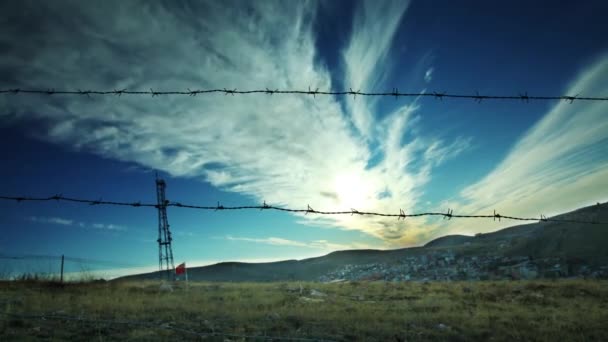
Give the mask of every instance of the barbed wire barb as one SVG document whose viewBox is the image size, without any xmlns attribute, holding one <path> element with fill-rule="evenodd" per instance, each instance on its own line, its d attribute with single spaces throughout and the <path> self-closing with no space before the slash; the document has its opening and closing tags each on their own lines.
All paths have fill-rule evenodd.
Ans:
<svg viewBox="0 0 608 342">
<path fill-rule="evenodd" d="M 433 93 L 435 97 L 436 98 L 440 100 L 443 100 L 443 97 L 447 94 L 444 92 L 442 93 L 434 92 Z"/>
<path fill-rule="evenodd" d="M 316 211 L 309 206 L 311 205 L 307 205 L 306 213 L 304 214 L 313 213 Z"/>
<path fill-rule="evenodd" d="M 271 90 L 268 88 L 267 87 L 265 92 L 270 95 L 272 95 L 280 90 L 277 89 L 275 90 Z"/>
<path fill-rule="evenodd" d="M 86 98 L 91 98 L 90 96 L 90 92 L 88 91 L 84 91 L 80 89 L 77 89 L 78 93 L 82 95 L 86 95 L 88 97 Z"/>
<path fill-rule="evenodd" d="M 475 92 L 476 94 L 474 98 L 475 102 L 480 103 L 481 103 L 484 97 L 480 95 L 478 91 Z"/>
<path fill-rule="evenodd" d="M 266 201 L 263 201 L 263 205 L 261 209 L 260 207 L 260 210 L 268 209 L 272 208 L 271 207 L 267 205 Z"/>
<path fill-rule="evenodd" d="M 580 93 L 574 96 L 563 96 L 564 100 L 569 101 L 570 104 L 572 104 L 577 98 L 580 94 Z"/>
<path fill-rule="evenodd" d="M 494 210 L 494 220 L 495 222 L 497 217 L 498 219 L 499 223 L 501 220 L 501 215 L 496 212 L 496 210 Z"/>
<path fill-rule="evenodd" d="M 316 88 L 313 92 L 310 87 L 309 85 L 308 90 L 309 95 L 312 95 L 316 100 L 316 94 L 318 94 L 319 88 Z"/>
<path fill-rule="evenodd" d="M 405 220 L 407 216 L 403 210 L 401 209 L 400 208 L 400 213 L 397 219 L 399 220 L 401 219 Z"/>
</svg>

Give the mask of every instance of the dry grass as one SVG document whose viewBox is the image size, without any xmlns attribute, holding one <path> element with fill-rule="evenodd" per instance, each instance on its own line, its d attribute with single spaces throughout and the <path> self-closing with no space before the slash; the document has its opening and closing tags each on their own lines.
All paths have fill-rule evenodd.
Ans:
<svg viewBox="0 0 608 342">
<path fill-rule="evenodd" d="M 201 337 L 190 332 L 322 339 L 344 341 L 404 341 L 408 340 L 495 341 L 529 340 L 540 341 L 608 341 L 608 281 L 563 280 L 547 282 L 404 283 L 360 282 L 333 284 L 303 283 L 191 283 L 189 289 L 179 288 L 170 293 L 159 291 L 159 283 L 96 283 L 63 285 L 40 282 L 0 282 L 0 340 L 81 340 L 85 341 L 128 340 L 136 341 L 181 340 L 208 340 L 212 341 L 269 340 L 262 338 L 245 338 L 218 336 Z M 135 321 L 151 325 L 114 324 L 100 320 Z M 22 315 L 43 315 L 56 317 L 51 319 L 27 318 Z M 58 317 L 84 318 L 84 321 L 63 319 Z M 191 332 L 172 330 L 168 328 L 187 329 Z M 322 294 L 310 294 L 313 289 Z"/>
</svg>

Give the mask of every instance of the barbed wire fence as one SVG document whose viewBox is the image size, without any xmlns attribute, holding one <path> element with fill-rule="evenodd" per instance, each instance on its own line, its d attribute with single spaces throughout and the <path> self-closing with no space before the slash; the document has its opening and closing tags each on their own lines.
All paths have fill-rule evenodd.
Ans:
<svg viewBox="0 0 608 342">
<path fill-rule="evenodd" d="M 215 206 L 202 206 L 168 201 L 164 204 L 145 203 L 140 201 L 131 202 L 108 201 L 101 199 L 96 200 L 67 197 L 59 194 L 47 197 L 10 196 L 0 196 L 0 200 L 14 201 L 18 202 L 43 201 L 72 202 L 93 205 L 103 205 L 133 207 L 152 207 L 157 209 L 161 206 L 203 210 L 218 211 L 255 210 L 266 211 L 270 210 L 295 213 L 323 215 L 353 215 L 397 218 L 399 220 L 404 220 L 410 217 L 415 217 L 434 216 L 449 220 L 453 218 L 488 219 L 499 220 L 503 219 L 523 221 L 553 222 L 587 224 L 608 224 L 608 222 L 591 221 L 567 219 L 549 218 L 541 214 L 539 218 L 527 217 L 522 217 L 500 214 L 494 210 L 493 214 L 479 215 L 454 214 L 453 210 L 449 209 L 445 212 L 431 212 L 407 213 L 401 209 L 399 213 L 386 213 L 366 211 L 361 211 L 352 208 L 345 211 L 333 211 L 315 210 L 309 205 L 304 209 L 298 209 L 269 205 L 265 202 L 261 205 L 239 206 L 226 206 L 222 205 L 218 202 Z"/>
<path fill-rule="evenodd" d="M 15 255 L 0 253 L 0 259 L 11 260 L 48 260 L 59 261 L 63 258 L 67 262 L 82 264 L 94 265 L 103 266 L 108 266 L 122 268 L 143 267 L 143 265 L 138 265 L 108 260 L 102 260 L 89 258 L 75 257 L 56 255 L 27 254 Z"/>
<path fill-rule="evenodd" d="M 485 100 L 499 100 L 528 102 L 533 101 L 565 101 L 571 104 L 577 101 L 608 101 L 608 97 L 572 95 L 559 95 L 547 96 L 529 95 L 527 91 L 516 95 L 468 94 L 461 94 L 442 92 L 400 92 L 397 88 L 383 92 L 368 92 L 357 90 L 324 91 L 310 88 L 306 90 L 295 90 L 263 89 L 241 90 L 228 88 L 161 91 L 150 89 L 149 91 L 121 89 L 107 90 L 88 90 L 24 89 L 20 88 L 0 89 L 0 94 L 17 96 L 30 95 L 55 96 L 83 96 L 89 98 L 100 96 L 148 96 L 153 97 L 169 96 L 230 95 L 282 95 L 329 96 L 376 97 L 412 98 L 455 99 L 468 99 L 480 103 Z M 219 203 L 211 206 L 205 206 L 176 202 L 156 203 L 111 201 L 100 199 L 95 200 L 57 195 L 45 197 L 17 196 L 0 196 L 0 200 L 22 202 L 44 202 L 48 201 L 69 202 L 92 205 L 159 208 L 160 206 L 212 211 L 229 211 L 250 210 L 287 212 L 308 215 L 352 215 L 392 218 L 399 220 L 416 217 L 438 217 L 445 220 L 458 219 L 482 219 L 528 221 L 586 224 L 608 224 L 607 222 L 554 218 L 548 218 L 542 214 L 538 217 L 526 217 L 499 214 L 496 210 L 491 214 L 481 215 L 455 214 L 451 208 L 444 212 L 429 212 L 407 213 L 401 209 L 396 213 L 365 211 L 354 209 L 339 211 L 315 210 L 309 205 L 304 208 L 292 208 L 270 205 L 265 202 L 260 205 L 234 206 L 225 206 Z M 252 335 L 216 332 L 203 332 L 169 322 L 149 322 L 130 320 L 105 319 L 43 313 L 13 313 L 0 310 L 0 315 L 6 319 L 16 319 L 69 322 L 107 326 L 123 326 L 170 331 L 175 333 L 202 338 L 211 338 L 216 337 L 252 340 L 319 341 L 335 341 L 331 339 L 281 336 Z M 25 260 L 40 259 L 57 261 L 61 259 L 70 262 L 119 267 L 137 267 L 139 266 L 104 260 L 50 255 L 0 255 L 0 259 Z"/>
<path fill-rule="evenodd" d="M 145 265 L 138 265 L 124 262 L 58 255 L 24 254 L 14 254 L 0 253 L 0 280 L 38 280 L 56 282 L 63 282 L 65 273 L 66 281 L 70 282 L 74 281 L 78 282 L 104 278 L 109 270 L 115 272 L 120 270 L 124 271 L 145 268 Z"/>
<path fill-rule="evenodd" d="M 462 94 L 443 92 L 402 92 L 395 88 L 390 91 L 370 92 L 358 90 L 325 90 L 313 89 L 309 87 L 308 90 L 288 89 L 284 90 L 267 88 L 261 89 L 239 90 L 235 88 L 196 89 L 161 91 L 152 89 L 144 90 L 115 89 L 111 90 L 58 90 L 54 88 L 42 89 L 24 89 L 20 88 L 0 89 L 0 94 L 9 95 L 74 95 L 87 97 L 112 95 L 119 97 L 123 95 L 156 97 L 161 96 L 190 96 L 218 94 L 231 95 L 253 95 L 257 94 L 268 95 L 294 95 L 321 96 L 352 96 L 355 100 L 357 96 L 364 97 L 369 97 L 420 98 L 434 98 L 439 100 L 448 99 L 470 99 L 480 103 L 484 100 L 515 100 L 525 102 L 543 100 L 562 100 L 571 103 L 575 101 L 608 101 L 608 96 L 581 96 L 581 94 L 571 95 L 552 95 L 548 96 L 530 95 L 526 91 L 515 95 L 499 95 L 474 93 Z"/>
<path fill-rule="evenodd" d="M 353 100 L 357 96 L 380 97 L 430 97 L 442 100 L 446 98 L 472 99 L 479 103 L 485 100 L 519 100 L 525 102 L 533 100 L 563 100 L 572 103 L 576 101 L 608 101 L 608 97 L 572 95 L 562 95 L 544 96 L 530 95 L 526 92 L 515 95 L 483 95 L 478 92 L 474 94 L 461 94 L 442 92 L 400 92 L 397 87 L 387 92 L 367 92 L 354 89 L 333 91 L 329 90 L 325 91 L 309 87 L 308 90 L 289 89 L 285 90 L 267 88 L 263 89 L 240 90 L 227 88 L 174 90 L 169 91 L 141 90 L 116 89 L 110 90 L 58 90 L 54 88 L 40 89 L 26 89 L 20 88 L 0 89 L 0 94 L 9 95 L 51 95 L 102 96 L 111 95 L 115 96 L 130 95 L 139 96 L 148 95 L 152 97 L 177 95 L 190 96 L 218 94 L 231 95 L 249 95 L 253 94 L 280 95 L 291 94 L 313 96 L 353 96 Z M 593 224 L 602 224 L 602 222 L 548 218 L 541 214 L 539 218 L 513 216 L 500 214 L 495 211 L 491 214 L 485 215 L 476 215 L 454 214 L 450 208 L 445 212 L 406 213 L 402 210 L 398 213 L 385 213 L 361 211 L 352 208 L 345 211 L 334 211 L 316 210 L 307 205 L 307 209 L 297 209 L 274 206 L 265 204 L 256 206 L 225 206 L 218 204 L 214 206 L 204 206 L 185 204 L 178 202 L 169 202 L 164 206 L 204 210 L 272 210 L 296 213 L 324 215 L 354 215 L 388 217 L 395 217 L 399 219 L 405 219 L 409 217 L 436 216 L 446 219 L 457 218 L 474 218 L 478 219 L 489 218 L 496 220 L 506 219 L 521 221 L 559 222 L 568 223 Z M 122 202 L 73 198 L 57 195 L 47 197 L 7 196 L 0 196 L 1 200 L 30 201 L 62 201 L 83 203 L 93 205 L 108 205 L 138 207 L 152 207 L 159 208 L 158 204 L 135 202 Z"/>
</svg>

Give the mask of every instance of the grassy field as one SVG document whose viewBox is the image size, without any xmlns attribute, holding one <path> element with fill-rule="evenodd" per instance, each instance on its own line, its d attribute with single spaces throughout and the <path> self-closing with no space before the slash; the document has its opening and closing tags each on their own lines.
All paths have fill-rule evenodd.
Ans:
<svg viewBox="0 0 608 342">
<path fill-rule="evenodd" d="M 414 341 L 418 340 L 449 341 L 505 341 L 522 340 L 545 341 L 608 341 L 608 281 L 563 280 L 547 282 L 407 283 L 359 282 L 333 284 L 307 283 L 191 283 L 188 289 L 177 285 L 172 292 L 161 290 L 158 282 L 60 284 L 36 281 L 0 282 L 0 341 L 57 340 L 105 341 L 114 340 L 149 341 L 172 340 L 239 341 L 289 340 L 368 341 Z"/>
</svg>

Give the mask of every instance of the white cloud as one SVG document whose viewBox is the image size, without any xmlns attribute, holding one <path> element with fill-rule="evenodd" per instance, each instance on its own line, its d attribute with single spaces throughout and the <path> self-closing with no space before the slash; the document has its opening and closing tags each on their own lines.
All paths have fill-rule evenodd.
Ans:
<svg viewBox="0 0 608 342">
<path fill-rule="evenodd" d="M 285 246 L 300 247 L 324 250 L 329 251 L 353 249 L 354 248 L 369 248 L 369 246 L 362 244 L 342 244 L 332 243 L 326 240 L 318 240 L 307 242 L 298 241 L 275 237 L 259 238 L 235 237 L 228 235 L 224 239 L 231 241 L 240 241 L 265 244 L 279 246 Z"/>
<path fill-rule="evenodd" d="M 431 164 L 436 166 L 440 165 L 446 161 L 455 157 L 466 151 L 470 151 L 472 146 L 471 145 L 472 138 L 470 137 L 465 138 L 459 135 L 450 145 L 446 145 L 442 140 L 436 140 L 426 145 L 426 149 L 424 152 L 424 159 Z"/>
<path fill-rule="evenodd" d="M 61 225 L 71 225 L 73 224 L 73 220 L 70 220 L 56 217 L 52 217 L 48 219 L 48 220 L 49 223 L 53 223 Z"/>
<path fill-rule="evenodd" d="M 608 121 L 605 116 L 608 111 L 608 103 L 604 102 L 574 101 L 573 103 L 563 102 L 558 103 L 517 142 L 502 162 L 491 172 L 478 182 L 467 187 L 461 192 L 461 196 L 445 204 L 461 212 L 491 214 L 495 208 L 500 214 L 539 217 L 541 213 L 547 216 L 561 213 L 580 207 L 606 201 L 608 197 L 608 158 Z M 608 93 L 608 56 L 604 56 L 600 60 L 582 72 L 572 84 L 565 90 L 566 94 L 600 95 Z M 467 222 L 465 231 L 463 223 L 451 222 L 450 226 L 452 231 L 469 233 L 492 230 L 515 223 L 504 220 L 500 222 L 487 221 L 481 222 Z"/>
<path fill-rule="evenodd" d="M 349 44 L 344 53 L 344 59 L 346 70 L 345 84 L 355 91 L 372 91 L 381 85 L 390 70 L 389 54 L 392 42 L 401 20 L 409 5 L 409 1 L 361 1 L 355 13 L 353 24 L 353 31 Z M 373 111 L 377 98 L 370 99 L 362 97 L 354 98 L 348 97 L 346 101 L 352 116 L 353 124 L 364 138 L 369 138 L 372 132 L 372 126 L 374 119 Z"/>
<path fill-rule="evenodd" d="M 122 231 L 126 230 L 126 227 L 120 225 L 112 224 L 96 223 L 94 223 L 90 226 L 96 229 L 106 230 L 115 231 Z"/>
<path fill-rule="evenodd" d="M 68 226 L 77 226 L 81 228 L 92 228 L 105 230 L 118 231 L 123 231 L 127 229 L 125 226 L 114 224 L 95 223 L 89 224 L 79 221 L 78 222 L 72 219 L 69 219 L 57 217 L 47 217 L 35 216 L 27 217 L 27 220 L 33 222 L 45 224 L 54 224 Z"/>
<path fill-rule="evenodd" d="M 451 143 L 414 135 L 416 105 L 404 106 L 391 113 L 374 128 L 383 158 L 370 168 L 371 151 L 368 139 L 373 103 L 357 98 L 346 114 L 335 97 L 249 95 L 231 96 L 219 95 L 162 97 L 149 98 L 121 96 L 10 97 L 0 97 L 0 113 L 9 113 L 24 121 L 36 119 L 47 128 L 36 132 L 40 138 L 94 152 L 109 158 L 133 162 L 177 176 L 203 179 L 222 189 L 247 195 L 260 202 L 297 207 L 310 206 L 327 210 L 361 209 L 399 213 L 399 209 L 413 211 L 431 175 L 432 168 L 466 149 L 466 137 Z M 112 6 L 89 6 L 80 2 L 59 5 L 55 3 L 16 4 L 30 8 L 13 12 L 36 14 L 38 29 L 27 25 L 0 30 L 0 45 L 9 46 L 12 53 L 0 55 L 0 72 L 20 81 L 13 85 L 25 88 L 106 89 L 147 89 L 164 90 L 221 87 L 245 89 L 267 88 L 332 89 L 330 73 L 315 62 L 317 55 L 311 23 L 315 13 L 315 4 L 306 2 L 289 3 L 256 1 L 244 6 L 225 7 L 222 2 L 172 3 L 169 8 L 157 2 L 115 2 Z M 393 37 L 408 4 L 405 0 L 383 3 L 363 2 L 356 15 L 353 35 L 343 55 L 347 68 L 346 83 L 354 87 L 381 86 Z M 402 221 L 347 216 L 318 218 L 310 215 L 301 218 L 313 224 L 358 230 L 398 244 L 405 231 L 424 222 L 413 219 Z"/>
<path fill-rule="evenodd" d="M 426 70 L 424 77 L 425 82 L 429 83 L 432 79 L 433 74 L 434 70 L 434 68 L 432 67 Z"/>
<path fill-rule="evenodd" d="M 120 277 L 125 276 L 158 271 L 158 265 L 154 266 L 150 265 L 150 266 L 135 267 L 121 268 L 116 268 L 93 270 L 83 269 L 82 271 L 68 272 L 64 274 L 64 278 L 68 281 L 78 281 L 96 279 L 102 279 L 109 280 Z"/>
<path fill-rule="evenodd" d="M 38 223 L 51 224 L 70 226 L 74 224 L 74 220 L 57 217 L 45 217 L 31 216 L 27 218 L 29 219 L 27 220 Z"/>
</svg>

